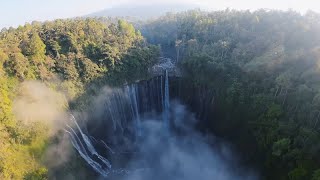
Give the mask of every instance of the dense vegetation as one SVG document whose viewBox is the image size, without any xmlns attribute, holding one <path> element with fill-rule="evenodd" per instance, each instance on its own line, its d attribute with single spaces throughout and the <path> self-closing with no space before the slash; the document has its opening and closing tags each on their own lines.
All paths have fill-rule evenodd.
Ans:
<svg viewBox="0 0 320 180">
<path fill-rule="evenodd" d="M 198 117 L 203 120 L 205 129 L 232 142 L 242 154 L 247 162 L 258 167 L 263 179 L 320 180 L 320 160 L 318 156 L 320 149 L 320 35 L 320 15 L 312 12 L 303 15 L 290 11 L 285 12 L 260 10 L 255 12 L 226 10 L 214 12 L 191 11 L 177 14 L 169 14 L 156 20 L 138 25 L 148 42 L 156 45 L 160 44 L 164 55 L 173 57 L 183 69 L 185 77 L 182 84 L 180 98 L 191 106 L 198 113 Z M 16 103 L 23 99 L 33 104 L 38 99 L 33 96 L 34 90 L 24 83 L 36 80 L 42 82 L 60 97 L 65 95 L 67 100 L 59 102 L 59 107 L 64 110 L 71 108 L 82 108 L 88 104 L 89 96 L 94 95 L 100 87 L 106 84 L 117 85 L 148 77 L 147 70 L 159 55 L 159 47 L 149 45 L 139 32 L 132 25 L 122 20 L 106 19 L 72 19 L 40 23 L 36 22 L 15 28 L 3 29 L 0 34 L 0 179 L 47 179 L 52 169 L 47 169 L 46 149 L 60 137 L 50 134 L 50 126 L 46 119 L 28 121 L 20 116 L 21 112 L 16 112 Z M 65 166 L 66 173 L 79 165 L 75 161 Z"/>
<path fill-rule="evenodd" d="M 30 120 L 26 121 L 27 115 L 19 116 L 20 112 L 14 112 L 15 106 L 22 98 L 28 102 L 24 107 L 27 109 L 41 100 L 34 97 L 39 95 L 38 89 L 30 89 L 24 82 L 39 80 L 53 91 L 60 95 L 64 94 L 74 107 L 82 107 L 89 89 L 92 91 L 98 89 L 100 85 L 107 84 L 119 85 L 127 81 L 129 82 L 146 76 L 148 67 L 153 64 L 159 52 L 158 47 L 148 46 L 138 30 L 137 32 L 132 25 L 122 20 L 117 21 L 109 19 L 72 19 L 70 20 L 59 20 L 42 23 L 35 22 L 16 28 L 3 29 L 0 34 L 0 162 L 0 179 L 48 179 L 48 173 L 45 152 L 48 145 L 52 143 L 51 138 L 55 139 L 49 129 L 49 122 L 45 119 Z M 67 101 L 57 102 L 62 109 L 68 109 Z M 49 103 L 50 99 L 45 93 L 45 104 Z"/>
<path fill-rule="evenodd" d="M 320 15 L 309 11 L 304 15 L 290 11 L 286 12 L 261 10 L 254 12 L 225 10 L 211 13 L 196 11 L 177 14 L 170 14 L 149 23 L 142 27 L 142 32 L 149 41 L 156 44 L 161 44 L 162 49 L 168 49 L 167 53 L 176 59 L 184 67 L 186 78 L 185 84 L 193 80 L 192 86 L 184 85 L 183 92 L 185 101 L 190 102 L 190 97 L 195 96 L 202 103 L 207 103 L 208 112 L 198 109 L 199 116 L 207 122 L 206 126 L 210 131 L 235 143 L 251 163 L 259 164 L 263 179 L 286 179 L 295 180 L 320 179 L 319 139 L 320 135 L 320 71 L 319 67 L 320 49 Z M 204 107 L 194 105 L 195 109 Z"/>
</svg>

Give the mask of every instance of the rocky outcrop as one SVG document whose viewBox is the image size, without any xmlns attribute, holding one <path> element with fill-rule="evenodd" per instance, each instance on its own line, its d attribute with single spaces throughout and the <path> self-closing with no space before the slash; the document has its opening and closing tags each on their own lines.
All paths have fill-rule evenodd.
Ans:
<svg viewBox="0 0 320 180">
<path fill-rule="evenodd" d="M 150 74 L 152 74 L 154 76 L 159 76 L 163 75 L 165 70 L 167 70 L 170 77 L 181 77 L 182 75 L 181 70 L 174 64 L 170 58 L 168 58 L 160 57 L 158 63 L 153 66 L 153 67 L 149 69 Z"/>
</svg>

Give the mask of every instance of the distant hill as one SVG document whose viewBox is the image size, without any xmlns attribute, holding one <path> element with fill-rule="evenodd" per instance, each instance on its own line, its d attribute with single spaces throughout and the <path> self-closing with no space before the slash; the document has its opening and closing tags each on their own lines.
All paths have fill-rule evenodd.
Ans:
<svg viewBox="0 0 320 180">
<path fill-rule="evenodd" d="M 193 4 L 153 4 L 143 5 L 128 4 L 124 5 L 118 6 L 111 8 L 110 8 L 100 11 L 87 15 L 87 17 L 101 17 L 99 16 L 106 17 L 130 17 L 135 19 L 139 19 L 143 20 L 157 17 L 165 14 L 168 12 L 180 12 L 192 9 L 201 8 L 197 5 Z"/>
</svg>

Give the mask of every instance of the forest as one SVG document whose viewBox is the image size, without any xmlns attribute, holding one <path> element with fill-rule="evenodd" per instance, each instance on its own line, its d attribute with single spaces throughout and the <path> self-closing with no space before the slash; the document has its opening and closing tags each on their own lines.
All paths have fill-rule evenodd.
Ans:
<svg viewBox="0 0 320 180">
<path fill-rule="evenodd" d="M 320 15 L 312 12 L 302 15 L 293 11 L 282 12 L 261 10 L 256 12 L 227 10 L 212 13 L 193 11 L 177 14 L 169 14 L 142 27 L 142 32 L 151 43 L 160 44 L 163 49 L 169 49 L 168 54 L 176 58 L 185 71 L 187 81 L 193 80 L 193 85 L 199 89 L 199 97 L 214 93 L 215 106 L 207 109 L 215 109 L 216 115 L 199 114 L 208 120 L 210 131 L 228 139 L 236 144 L 252 162 L 259 164 L 264 173 L 265 179 L 319 179 L 319 133 L 319 122 L 320 114 L 318 101 L 319 97 L 319 45 Z"/>
<path fill-rule="evenodd" d="M 35 22 L 14 28 L 2 29 L 0 36 L 0 179 L 69 179 L 61 175 L 74 171 L 86 171 L 79 157 L 72 157 L 78 160 L 66 162 L 57 169 L 51 167 L 47 160 L 48 149 L 56 143 L 62 135 L 63 130 L 51 131 L 48 116 L 25 115 L 20 100 L 37 103 L 39 99 L 34 95 L 38 89 L 44 88 L 55 94 L 55 98 L 46 100 L 58 105 L 57 111 L 82 110 L 87 108 L 92 98 L 105 85 L 116 87 L 128 83 L 150 78 L 149 68 L 155 64 L 160 56 L 171 57 L 182 70 L 184 76 L 180 78 L 178 84 L 173 80 L 172 88 L 179 85 L 183 91 L 176 95 L 192 109 L 200 120 L 199 131 L 208 132 L 233 144 L 241 156 L 246 165 L 253 167 L 260 173 L 260 179 L 320 180 L 320 160 L 317 156 L 320 150 L 320 14 L 309 12 L 303 15 L 293 11 L 258 10 L 253 12 L 228 10 L 209 12 L 194 10 L 175 14 L 170 13 L 154 20 L 130 23 L 124 20 L 112 18 L 80 18 L 40 22 Z M 86 177 L 77 177 L 83 179 L 90 178 L 91 174 Z M 46 86 L 36 84 L 40 82 Z"/>
<path fill-rule="evenodd" d="M 16 28 L 2 29 L 0 36 L 0 78 L 1 84 L 0 89 L 0 143 L 0 179 L 48 179 L 48 170 L 45 165 L 46 148 L 55 141 L 49 129 L 49 125 L 46 119 L 30 120 L 23 115 L 24 111 L 15 112 L 15 99 L 23 99 L 27 101 L 38 103 L 39 99 L 32 94 L 38 92 L 37 88 L 33 88 L 24 83 L 37 80 L 43 83 L 59 96 L 63 93 L 67 98 L 60 101 L 52 101 L 58 104 L 61 109 L 75 108 L 75 103 L 79 109 L 85 106 L 86 98 L 85 93 L 93 91 L 101 85 L 109 83 L 115 85 L 134 80 L 146 76 L 148 68 L 158 56 L 159 52 L 158 47 L 147 44 L 139 31 L 135 30 L 132 25 L 122 20 L 107 20 L 101 21 L 93 19 L 70 19 L 41 23 L 35 22 Z M 31 116 L 31 118 L 48 118 L 48 116 Z M 74 101 L 82 95 L 82 100 Z M 50 95 L 44 94 L 45 99 Z M 72 102 L 69 106 L 68 101 Z"/>
</svg>

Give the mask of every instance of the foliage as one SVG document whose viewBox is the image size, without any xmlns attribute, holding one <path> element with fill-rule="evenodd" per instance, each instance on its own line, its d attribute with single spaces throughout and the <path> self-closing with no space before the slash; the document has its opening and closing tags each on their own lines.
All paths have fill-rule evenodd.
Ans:
<svg viewBox="0 0 320 180">
<path fill-rule="evenodd" d="M 320 169 L 316 170 L 315 170 L 312 177 L 312 180 L 319 180 L 320 178 Z"/>
<path fill-rule="evenodd" d="M 74 103 L 73 108 L 80 107 L 88 101 L 86 87 L 94 86 L 98 88 L 114 81 L 121 83 L 133 81 L 143 76 L 147 76 L 147 70 L 158 56 L 159 50 L 156 46 L 148 46 L 140 32 L 135 30 L 133 26 L 124 20 L 115 21 L 108 19 L 79 19 L 58 20 L 41 23 L 36 22 L 15 28 L 3 29 L 0 34 L 0 154 L 0 179 L 48 179 L 50 172 L 47 168 L 44 156 L 49 144 L 51 144 L 50 126 L 44 122 L 49 119 L 41 119 L 41 121 L 23 122 L 28 117 L 20 117 L 25 113 L 13 113 L 13 107 L 20 97 L 18 89 L 21 83 L 31 80 L 38 80 L 54 90 L 64 92 L 69 100 L 81 99 Z M 33 103 L 38 98 L 26 98 L 27 102 Z M 22 94 L 30 93 L 23 90 Z M 64 104 L 59 105 L 66 108 Z"/>
<path fill-rule="evenodd" d="M 208 104 L 209 113 L 197 115 L 206 120 L 207 124 L 203 125 L 206 130 L 228 139 L 237 145 L 249 162 L 260 165 L 264 176 L 268 179 L 306 179 L 311 178 L 312 172 L 320 167 L 319 159 L 320 115 L 319 107 L 320 75 L 319 67 L 320 27 L 320 15 L 310 11 L 303 15 L 293 11 L 260 10 L 252 12 L 231 10 L 228 9 L 224 11 L 208 12 L 197 10 L 174 14 L 170 14 L 144 24 L 141 29 L 142 34 L 151 42 L 155 44 L 160 44 L 162 49 L 182 66 L 186 77 L 184 81 L 184 91 L 191 93 L 194 88 L 201 92 L 197 97 L 200 104 L 207 103 L 213 99 L 215 103 Z M 190 105 L 197 109 L 195 104 Z M 187 99 L 192 94 L 187 94 Z M 190 100 L 184 100 L 190 104 Z M 246 152 L 250 149 L 250 155 Z"/>
</svg>

